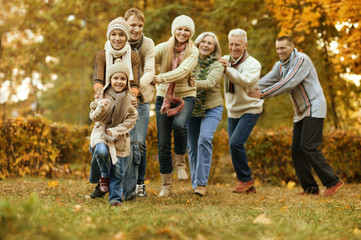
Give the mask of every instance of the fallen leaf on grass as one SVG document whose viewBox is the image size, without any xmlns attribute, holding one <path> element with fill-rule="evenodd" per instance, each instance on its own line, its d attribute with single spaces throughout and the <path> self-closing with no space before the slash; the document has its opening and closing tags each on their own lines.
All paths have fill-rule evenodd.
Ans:
<svg viewBox="0 0 361 240">
<path fill-rule="evenodd" d="M 285 211 L 288 210 L 288 206 L 286 205 L 282 206 L 280 209 L 281 211 Z"/>
<path fill-rule="evenodd" d="M 273 221 L 264 214 L 262 214 L 258 216 L 253 220 L 254 225 L 255 224 L 263 224 L 268 225 L 273 223 Z"/>
<path fill-rule="evenodd" d="M 56 181 L 49 181 L 48 184 L 49 189 L 50 188 L 54 188 L 59 186 L 59 182 L 55 180 Z"/>
<path fill-rule="evenodd" d="M 278 203 L 281 203 L 285 201 L 287 199 L 283 198 L 279 200 Z"/>
<path fill-rule="evenodd" d="M 82 208 L 82 206 L 80 205 L 74 205 L 73 208 L 74 213 L 75 212 L 79 212 Z"/>
<path fill-rule="evenodd" d="M 118 233 L 114 235 L 113 240 L 118 240 L 125 239 L 124 236 L 125 236 L 124 232 L 118 232 Z"/>
<path fill-rule="evenodd" d="M 292 188 L 293 190 L 293 187 L 297 184 L 295 182 L 291 181 L 290 180 L 287 184 L 287 188 L 291 190 Z"/>
</svg>

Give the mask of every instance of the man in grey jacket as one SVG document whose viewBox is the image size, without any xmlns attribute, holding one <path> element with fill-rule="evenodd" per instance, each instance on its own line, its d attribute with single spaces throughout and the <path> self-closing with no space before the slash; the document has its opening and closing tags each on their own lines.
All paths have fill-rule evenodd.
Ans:
<svg viewBox="0 0 361 240">
<path fill-rule="evenodd" d="M 326 100 L 315 68 L 310 58 L 305 54 L 297 51 L 291 38 L 287 36 L 282 36 L 276 40 L 276 50 L 280 59 L 269 73 L 259 80 L 259 96 L 262 98 L 268 98 L 280 95 L 284 93 L 288 93 L 292 101 L 295 112 L 294 119 L 293 137 L 292 146 L 292 157 L 297 176 L 304 191 L 300 194 L 319 194 L 319 188 L 312 174 L 311 167 L 313 168 L 324 186 L 327 186 L 322 196 L 329 196 L 335 194 L 344 184 L 342 180 L 336 175 L 332 168 L 327 162 L 318 147 L 322 140 L 323 125 L 327 110 Z M 256 96 L 253 92 L 249 96 Z"/>
</svg>

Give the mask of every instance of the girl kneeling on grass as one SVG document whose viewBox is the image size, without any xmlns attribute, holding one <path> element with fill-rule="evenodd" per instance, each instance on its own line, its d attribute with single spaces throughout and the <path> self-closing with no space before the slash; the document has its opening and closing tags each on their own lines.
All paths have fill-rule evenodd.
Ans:
<svg viewBox="0 0 361 240">
<path fill-rule="evenodd" d="M 124 158 L 130 155 L 130 141 L 129 132 L 135 125 L 137 117 L 137 112 L 135 108 L 131 103 L 131 98 L 129 80 L 129 68 L 118 58 L 107 70 L 107 76 L 109 76 L 103 89 L 101 90 L 99 99 L 94 100 L 90 105 L 91 110 L 89 116 L 95 123 L 91 136 L 90 145 L 93 163 L 97 162 L 101 175 L 99 182 L 99 190 L 103 193 L 109 192 L 109 202 L 114 206 L 121 206 L 123 192 L 124 164 Z"/>
</svg>

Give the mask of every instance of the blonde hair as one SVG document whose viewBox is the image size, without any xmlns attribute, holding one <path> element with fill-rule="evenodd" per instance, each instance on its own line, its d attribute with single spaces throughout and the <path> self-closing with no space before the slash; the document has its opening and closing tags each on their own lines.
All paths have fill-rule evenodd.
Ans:
<svg viewBox="0 0 361 240">
<path fill-rule="evenodd" d="M 175 54 L 174 50 L 177 39 L 173 36 L 168 40 L 167 44 L 166 55 L 167 53 L 166 60 L 166 71 L 170 71 L 172 70 L 172 66 L 173 58 Z M 186 43 L 185 53 L 183 57 L 181 62 L 189 56 L 191 52 L 191 50 L 193 46 L 193 42 L 190 37 Z"/>
<path fill-rule="evenodd" d="M 194 44 L 198 49 L 199 45 L 206 36 L 210 36 L 213 37 L 214 41 L 214 47 L 215 47 L 213 52 L 215 53 L 216 60 L 217 59 L 221 57 L 221 48 L 218 40 L 215 34 L 211 32 L 203 32 L 205 33 L 201 33 L 196 39 L 194 43 Z"/>
</svg>

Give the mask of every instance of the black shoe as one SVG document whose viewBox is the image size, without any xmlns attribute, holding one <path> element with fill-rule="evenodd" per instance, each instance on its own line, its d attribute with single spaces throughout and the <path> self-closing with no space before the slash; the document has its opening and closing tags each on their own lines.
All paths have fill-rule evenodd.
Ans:
<svg viewBox="0 0 361 240">
<path fill-rule="evenodd" d="M 106 193 L 101 192 L 99 186 L 101 185 L 98 183 L 94 190 L 91 194 L 91 196 L 90 194 L 91 198 L 95 199 L 96 198 L 100 198 L 104 197 Z"/>
</svg>

